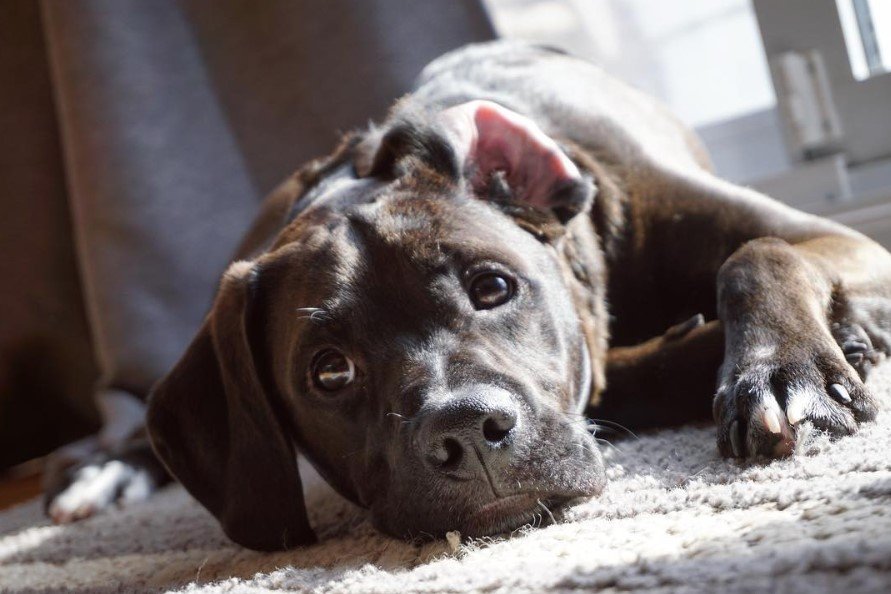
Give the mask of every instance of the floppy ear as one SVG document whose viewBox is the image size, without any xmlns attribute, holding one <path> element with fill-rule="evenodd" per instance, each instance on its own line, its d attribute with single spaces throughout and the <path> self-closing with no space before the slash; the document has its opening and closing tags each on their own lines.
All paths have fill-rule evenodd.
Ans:
<svg viewBox="0 0 891 594">
<path fill-rule="evenodd" d="M 308 523 L 294 449 L 284 416 L 277 410 L 281 405 L 265 377 L 263 327 L 266 321 L 258 267 L 247 262 L 237 262 L 225 273 L 211 313 L 183 357 L 169 374 L 154 388 L 149 401 L 147 426 L 155 451 L 170 471 L 220 522 L 227 535 L 240 545 L 259 550 L 280 550 L 315 542 L 315 537 Z"/>
<path fill-rule="evenodd" d="M 592 178 L 581 173 L 578 168 L 551 138 L 531 119 L 490 101 L 476 100 L 445 109 L 436 116 L 432 124 L 416 124 L 411 120 L 399 121 L 382 137 L 368 174 L 379 175 L 394 168 L 401 157 L 412 156 L 431 164 L 445 175 L 459 175 L 468 181 L 475 194 L 481 198 L 508 200 L 542 210 L 550 210 L 564 223 L 579 213 L 589 210 L 593 202 L 595 187 Z"/>
</svg>

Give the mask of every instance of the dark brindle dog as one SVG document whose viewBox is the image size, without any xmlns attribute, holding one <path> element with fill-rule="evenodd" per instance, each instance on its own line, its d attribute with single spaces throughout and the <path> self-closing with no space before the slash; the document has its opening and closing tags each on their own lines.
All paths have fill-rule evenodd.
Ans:
<svg viewBox="0 0 891 594">
<path fill-rule="evenodd" d="M 303 504 L 295 451 L 302 452 L 342 495 L 369 509 L 377 526 L 394 535 L 491 534 L 524 524 L 541 509 L 600 492 L 605 482 L 603 465 L 583 414 L 641 427 L 674 424 L 714 416 L 719 450 L 725 457 L 782 456 L 792 452 L 798 430 L 805 421 L 834 435 L 850 434 L 877 412 L 862 378 L 891 346 L 891 255 L 864 236 L 714 177 L 697 139 L 656 103 L 610 78 L 587 62 L 548 50 L 503 42 L 467 47 L 438 59 L 423 72 L 416 92 L 399 101 L 381 127 L 349 136 L 331 156 L 303 168 L 273 195 L 237 261 L 226 271 L 210 315 L 182 359 L 151 395 L 146 426 L 163 465 L 219 519 L 231 539 L 258 550 L 290 547 L 314 541 Z"/>
</svg>

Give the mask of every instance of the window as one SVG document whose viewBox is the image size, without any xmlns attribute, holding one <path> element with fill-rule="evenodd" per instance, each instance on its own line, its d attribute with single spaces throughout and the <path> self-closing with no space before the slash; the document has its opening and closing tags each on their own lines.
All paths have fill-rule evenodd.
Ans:
<svg viewBox="0 0 891 594">
<path fill-rule="evenodd" d="M 859 81 L 891 71 L 891 2 L 876 0 L 836 0 L 837 7 L 853 76 Z"/>
<path fill-rule="evenodd" d="M 722 177 L 756 187 L 799 208 L 836 218 L 891 243 L 891 0 L 484 0 L 501 35 L 557 46 L 590 59 L 618 77 L 659 98 L 702 136 Z"/>
</svg>

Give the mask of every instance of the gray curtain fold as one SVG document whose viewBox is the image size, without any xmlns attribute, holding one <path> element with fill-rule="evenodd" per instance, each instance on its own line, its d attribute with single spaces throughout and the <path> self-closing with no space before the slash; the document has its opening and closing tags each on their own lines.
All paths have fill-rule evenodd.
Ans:
<svg viewBox="0 0 891 594">
<path fill-rule="evenodd" d="M 425 64 L 442 53 L 466 43 L 494 38 L 494 31 L 479 0 L 278 0 L 259 2 L 248 0 L 184 0 L 180 1 L 202 52 L 209 75 L 252 177 L 261 194 L 269 192 L 299 164 L 332 151 L 340 133 L 382 116 L 395 99 L 409 91 L 415 78 Z"/>
<path fill-rule="evenodd" d="M 98 373 L 94 391 L 124 390 L 143 398 L 150 387 L 178 358 L 205 314 L 220 274 L 257 209 L 261 198 L 303 161 L 324 154 L 334 146 L 338 133 L 380 117 L 393 100 L 407 91 L 420 68 L 438 54 L 468 42 L 491 38 L 494 32 L 478 0 L 403 2 L 396 0 L 255 0 L 43 0 L 39 6 L 27 0 L 10 0 L 1 10 L 18 15 L 0 27 L 17 28 L 18 39 L 0 38 L 0 83 L 24 76 L 41 100 L 3 97 L 25 115 L 0 115 L 3 130 L 34 145 L 32 158 L 3 168 L 3 204 L 25 218 L 29 207 L 41 216 L 17 222 L 17 233 L 31 235 L 23 245 L 15 234 L 0 237 L 6 253 L 32 244 L 37 252 L 53 250 L 52 262 L 27 253 L 9 258 L 2 265 L 32 269 L 27 285 L 64 284 L 54 301 L 71 319 L 71 328 L 57 328 L 44 341 L 68 354 L 59 365 L 77 368 L 77 379 L 60 380 L 59 397 L 82 399 L 84 379 Z M 30 289 L 18 288 L 0 293 L 0 306 L 21 302 Z M 28 327 L 14 332 L 6 320 L 0 328 L 0 347 L 12 336 L 28 336 Z M 0 144 L 0 161 L 10 164 L 20 143 Z M 39 194 L 40 208 L 13 202 L 24 194 Z M 18 66 L 7 66 L 9 44 L 19 45 Z M 10 399 L 38 399 L 25 384 Z M 81 417 L 95 420 L 83 404 Z"/>
<path fill-rule="evenodd" d="M 83 289 L 99 367 L 101 388 L 114 387 L 142 395 L 173 364 L 204 315 L 215 282 L 252 215 L 259 199 L 211 86 L 186 19 L 173 0 L 81 0 L 74 2 L 55 0 L 42 3 L 62 136 L 69 194 Z"/>
<path fill-rule="evenodd" d="M 47 449 L 98 427 L 98 418 L 90 396 L 96 371 L 88 326 L 84 315 L 66 199 L 65 172 L 62 166 L 59 133 L 54 112 L 52 88 L 48 70 L 39 4 L 28 0 L 0 1 L 0 469 L 44 453 Z"/>
</svg>

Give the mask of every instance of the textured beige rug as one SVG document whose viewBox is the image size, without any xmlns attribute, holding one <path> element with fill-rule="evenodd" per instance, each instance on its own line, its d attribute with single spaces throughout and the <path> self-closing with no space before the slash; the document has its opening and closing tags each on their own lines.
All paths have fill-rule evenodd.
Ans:
<svg viewBox="0 0 891 594">
<path fill-rule="evenodd" d="M 532 592 L 592 589 L 611 591 L 670 591 L 891 592 L 891 413 L 883 412 L 876 423 L 865 426 L 859 435 L 836 442 L 812 433 L 796 457 L 767 464 L 742 465 L 717 458 L 712 427 L 665 431 L 606 447 L 612 481 L 603 497 L 572 507 L 555 526 L 524 529 L 509 537 L 462 544 L 458 538 L 415 546 L 376 534 L 360 512 L 319 483 L 310 487 L 311 516 L 323 541 L 313 548 L 278 554 L 259 554 L 235 547 L 225 539 L 213 520 L 179 488 L 172 486 L 147 503 L 65 527 L 48 526 L 35 501 L 0 515 L 0 591 L 73 591 L 304 592 Z M 878 370 L 870 385 L 891 406 L 891 364 Z"/>
</svg>

